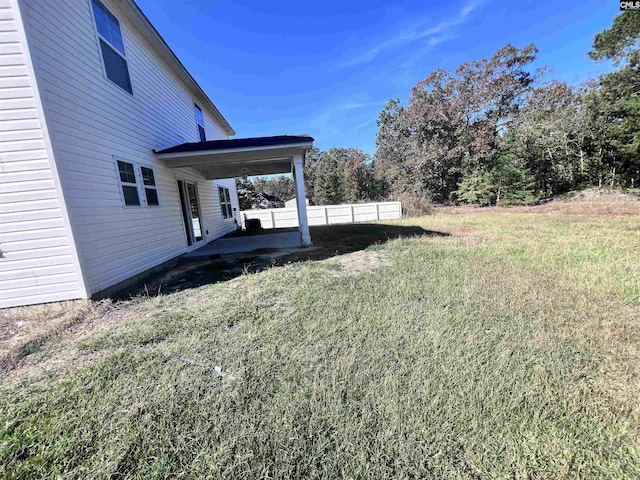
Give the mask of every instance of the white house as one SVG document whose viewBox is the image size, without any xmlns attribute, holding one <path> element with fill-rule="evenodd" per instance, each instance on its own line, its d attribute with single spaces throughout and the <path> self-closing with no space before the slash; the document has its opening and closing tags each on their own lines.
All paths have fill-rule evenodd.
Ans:
<svg viewBox="0 0 640 480">
<path fill-rule="evenodd" d="M 275 196 L 260 192 L 257 196 L 253 208 L 260 208 L 264 209 L 277 208 L 282 208 L 286 205 L 282 200 Z"/>
<path fill-rule="evenodd" d="M 0 308 L 104 295 L 237 228 L 239 210 L 234 176 L 293 172 L 299 198 L 305 198 L 302 171 L 303 156 L 314 140 L 307 136 L 286 136 L 243 139 L 228 139 L 236 133 L 132 0 L 0 0 Z M 301 202 L 300 233 L 301 244 L 310 244 L 305 202 Z"/>
</svg>

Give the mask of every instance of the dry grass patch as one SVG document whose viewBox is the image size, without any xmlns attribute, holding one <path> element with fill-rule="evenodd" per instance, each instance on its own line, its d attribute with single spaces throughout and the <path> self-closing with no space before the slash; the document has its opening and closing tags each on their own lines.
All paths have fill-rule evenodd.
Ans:
<svg viewBox="0 0 640 480">
<path fill-rule="evenodd" d="M 357 478 L 611 478 L 640 478 L 640 442 L 638 424 L 638 328 L 640 244 L 639 216 L 551 211 L 533 214 L 509 208 L 406 219 L 393 225 L 329 227 L 316 236 L 317 249 L 283 259 L 288 264 L 227 280 L 206 269 L 186 272 L 189 289 L 119 304 L 124 320 L 76 338 L 73 325 L 63 329 L 27 360 L 62 354 L 55 345 L 68 345 L 93 359 L 84 367 L 0 386 L 0 477 L 5 478 Z M 112 318 L 109 308 L 97 317 Z M 221 377 L 215 366 L 234 378 Z M 358 270 L 358 275 L 335 274 Z"/>
<path fill-rule="evenodd" d="M 595 297 L 567 282 L 563 282 L 555 275 L 534 273 L 508 261 L 491 259 L 480 259 L 469 264 L 469 274 L 482 280 L 478 287 L 489 293 L 489 298 L 500 298 L 506 308 L 535 322 L 541 327 L 536 331 L 535 342 L 542 348 L 550 348 L 560 351 L 571 343 L 576 362 L 582 361 L 580 352 L 589 352 L 599 371 L 599 376 L 593 379 L 579 378 L 562 386 L 564 395 L 578 402 L 586 386 L 596 401 L 603 416 L 612 417 L 620 415 L 630 418 L 634 433 L 640 441 L 640 339 L 640 316 L 637 305 L 619 305 L 614 297 L 599 296 Z M 491 309 L 491 305 L 483 308 Z"/>
</svg>

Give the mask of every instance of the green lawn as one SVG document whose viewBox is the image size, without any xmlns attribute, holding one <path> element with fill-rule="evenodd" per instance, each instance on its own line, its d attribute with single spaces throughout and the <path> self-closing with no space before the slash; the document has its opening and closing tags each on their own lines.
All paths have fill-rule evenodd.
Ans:
<svg viewBox="0 0 640 480">
<path fill-rule="evenodd" d="M 210 266 L 185 272 L 188 288 L 114 304 L 76 304 L 71 315 L 43 308 L 4 314 L 4 323 L 22 319 L 46 330 L 48 314 L 55 329 L 28 341 L 6 340 L 0 391 L 0 477 L 5 478 L 206 478 L 640 478 L 640 203 L 600 201 L 520 209 L 450 210 L 389 225 L 332 227 L 311 231 L 318 249 L 290 257 L 269 269 L 232 278 L 212 274 Z"/>
</svg>

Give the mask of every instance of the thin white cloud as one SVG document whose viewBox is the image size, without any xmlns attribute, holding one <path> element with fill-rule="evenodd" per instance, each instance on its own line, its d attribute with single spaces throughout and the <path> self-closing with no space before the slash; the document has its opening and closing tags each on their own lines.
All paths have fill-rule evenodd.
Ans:
<svg viewBox="0 0 640 480">
<path fill-rule="evenodd" d="M 385 100 L 376 100 L 378 101 L 362 102 L 353 102 L 339 103 L 336 108 L 343 111 L 347 111 L 360 109 L 375 106 L 377 107 L 385 104 Z"/>
<path fill-rule="evenodd" d="M 368 100 L 356 97 L 362 97 L 357 95 L 348 97 L 340 97 L 335 99 L 311 116 L 308 121 L 309 125 L 315 130 L 332 130 L 336 132 L 340 131 L 341 120 L 344 120 L 362 117 L 369 118 L 371 112 L 376 112 L 382 109 L 387 100 L 383 99 L 375 100 Z"/>
<path fill-rule="evenodd" d="M 433 26 L 426 28 L 421 28 L 418 24 L 408 27 L 367 50 L 335 66 L 334 69 L 340 69 L 368 63 L 373 60 L 382 52 L 396 49 L 406 44 L 422 39 L 427 38 L 430 45 L 435 45 L 450 37 L 450 31 L 465 21 L 473 11 L 479 7 L 483 0 L 469 0 L 459 11 L 453 18 L 440 22 Z"/>
</svg>

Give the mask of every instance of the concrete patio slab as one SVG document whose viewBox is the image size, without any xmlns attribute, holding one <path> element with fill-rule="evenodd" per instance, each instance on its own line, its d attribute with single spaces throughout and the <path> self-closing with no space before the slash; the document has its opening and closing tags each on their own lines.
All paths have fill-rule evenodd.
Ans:
<svg viewBox="0 0 640 480">
<path fill-rule="evenodd" d="M 301 247 L 301 238 L 299 232 L 286 232 L 281 233 L 225 238 L 219 238 L 193 251 L 183 255 L 183 258 L 197 258 L 208 257 L 212 255 L 219 255 L 246 252 L 262 249 L 279 249 Z"/>
</svg>

